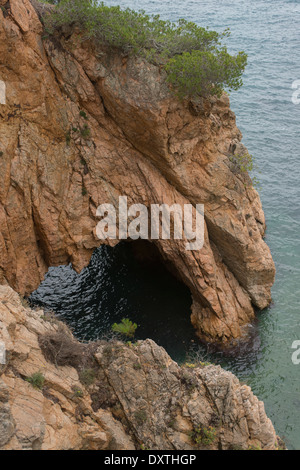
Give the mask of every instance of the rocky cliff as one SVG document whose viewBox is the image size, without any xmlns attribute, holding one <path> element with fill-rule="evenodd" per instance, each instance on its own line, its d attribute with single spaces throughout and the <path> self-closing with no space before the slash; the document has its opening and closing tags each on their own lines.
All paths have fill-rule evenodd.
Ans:
<svg viewBox="0 0 300 470">
<path fill-rule="evenodd" d="M 29 0 L 0 0 L 0 80 L 6 86 L 5 98 L 0 105 L 0 282 L 8 284 L 22 294 L 29 294 L 39 285 L 49 267 L 71 262 L 78 272 L 87 265 L 93 251 L 100 243 L 96 236 L 96 208 L 103 203 L 116 203 L 120 195 L 127 196 L 129 205 L 140 202 L 149 207 L 152 203 L 206 204 L 205 246 L 201 251 L 187 252 L 183 241 L 154 241 L 165 261 L 190 289 L 193 298 L 192 321 L 200 337 L 204 340 L 225 343 L 242 336 L 246 327 L 254 318 L 253 305 L 263 309 L 271 302 L 270 289 L 274 281 L 275 269 L 269 249 L 263 240 L 265 221 L 259 197 L 248 177 L 238 172 L 230 156 L 245 151 L 227 95 L 206 100 L 178 101 L 168 91 L 163 70 L 140 59 L 129 58 L 96 46 L 87 41 L 81 42 L 76 30 L 62 31 L 54 38 L 45 38 L 39 15 L 42 7 L 35 9 Z"/>
<path fill-rule="evenodd" d="M 10 287 L 0 286 L 0 340 L 6 344 L 6 364 L 0 367 L 0 449 L 67 450 L 75 449 L 110 450 L 148 450 L 262 449 L 266 450 L 278 448 L 274 429 L 264 410 L 264 405 L 253 394 L 248 386 L 242 385 L 232 374 L 212 365 L 190 364 L 180 367 L 172 361 L 165 351 L 150 340 L 125 344 L 115 340 L 109 342 L 101 341 L 96 344 L 79 344 L 65 326 L 42 311 L 34 311 L 22 304 L 19 296 Z"/>
<path fill-rule="evenodd" d="M 240 172 L 233 161 L 245 151 L 226 93 L 220 98 L 179 101 L 168 91 L 163 70 L 140 59 L 126 57 L 82 40 L 76 28 L 59 31 L 55 37 L 45 37 L 41 16 L 47 7 L 33 0 L 0 0 L 0 352 L 6 347 L 6 362 L 0 366 L 0 449 L 103 449 L 116 450 L 153 449 L 277 449 L 276 433 L 260 401 L 230 373 L 215 366 L 198 363 L 179 366 L 151 340 L 125 344 L 117 340 L 86 344 L 79 343 L 65 325 L 41 311 L 30 309 L 19 294 L 28 294 L 38 287 L 49 267 L 69 263 L 78 271 L 87 265 L 93 251 L 100 243 L 96 235 L 96 208 L 103 203 L 117 204 L 119 196 L 127 196 L 129 204 L 205 204 L 205 244 L 201 251 L 186 251 L 184 241 L 162 240 L 153 242 L 167 265 L 189 287 L 193 299 L 191 319 L 201 339 L 226 344 L 245 335 L 254 315 L 254 305 L 262 309 L 269 304 L 275 269 L 270 252 L 263 240 L 265 221 L 259 197 L 247 175 Z"/>
</svg>

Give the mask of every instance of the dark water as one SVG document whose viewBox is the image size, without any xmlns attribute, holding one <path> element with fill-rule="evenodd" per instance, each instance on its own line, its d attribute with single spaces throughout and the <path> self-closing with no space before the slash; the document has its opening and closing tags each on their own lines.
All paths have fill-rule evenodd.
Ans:
<svg viewBox="0 0 300 470">
<path fill-rule="evenodd" d="M 113 249 L 105 246 L 101 247 L 94 252 L 89 267 L 83 270 L 79 275 L 69 266 L 62 266 L 58 268 L 50 268 L 46 278 L 37 291 L 32 294 L 30 300 L 33 304 L 42 306 L 59 314 L 72 328 L 77 338 L 87 341 L 97 339 L 110 334 L 112 324 L 126 318 L 137 323 L 138 327 L 135 338 L 140 339 L 151 338 L 166 349 L 176 360 L 183 360 L 192 343 L 196 339 L 193 328 L 190 322 L 191 296 L 188 288 L 176 279 L 164 266 L 159 259 L 152 262 L 145 260 L 141 261 L 134 252 L 132 243 L 123 243 Z"/>
<path fill-rule="evenodd" d="M 264 401 L 268 415 L 272 419 L 278 434 L 285 437 L 289 449 L 300 449 L 300 366 L 293 365 L 291 358 L 293 340 L 300 340 L 299 302 L 300 284 L 300 126 L 300 106 L 292 103 L 292 82 L 300 79 L 300 0 L 290 0 L 237 0 L 233 1 L 169 0 L 121 0 L 105 2 L 110 5 L 119 4 L 136 9 L 142 8 L 149 13 L 161 14 L 164 18 L 173 20 L 183 17 L 220 31 L 230 26 L 232 34 L 229 44 L 231 51 L 245 50 L 249 56 L 249 63 L 244 80 L 244 87 L 238 92 L 231 95 L 232 108 L 236 111 L 238 124 L 244 135 L 244 142 L 256 159 L 260 172 L 257 176 L 261 185 L 260 191 L 268 224 L 267 242 L 271 248 L 277 269 L 277 276 L 273 291 L 274 306 L 258 316 L 258 336 L 254 336 L 253 347 L 233 358 L 225 358 L 218 354 L 213 355 L 212 360 L 221 364 L 251 386 L 255 394 Z M 88 271 L 83 272 L 81 282 L 69 268 L 61 268 L 57 271 L 52 270 L 47 280 L 53 293 L 47 300 L 50 307 L 67 308 L 63 302 L 59 307 L 59 291 L 65 283 L 72 298 L 67 315 L 79 317 L 84 332 L 91 320 L 96 324 L 93 309 L 89 310 L 90 319 L 81 319 L 87 305 L 94 305 L 109 312 L 109 319 L 104 315 L 104 320 L 106 326 L 120 314 L 137 320 L 141 327 L 139 334 L 150 336 L 165 347 L 175 359 L 182 359 L 193 335 L 187 320 L 190 301 L 187 291 L 168 280 L 169 290 L 160 281 L 156 284 L 151 276 L 141 270 L 133 274 L 131 267 L 116 260 L 114 255 L 106 253 L 93 261 L 91 278 Z M 108 310 L 113 298 L 114 311 Z M 100 293 L 93 294 L 92 290 L 99 287 Z M 88 295 L 83 287 L 78 290 L 79 285 L 86 285 Z M 127 278 L 122 281 L 122 269 Z M 163 290 L 168 298 L 164 299 Z"/>
</svg>

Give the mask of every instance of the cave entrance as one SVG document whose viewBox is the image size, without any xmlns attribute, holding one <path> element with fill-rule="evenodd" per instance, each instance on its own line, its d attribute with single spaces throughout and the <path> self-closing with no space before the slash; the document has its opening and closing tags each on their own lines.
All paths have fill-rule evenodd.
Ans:
<svg viewBox="0 0 300 470">
<path fill-rule="evenodd" d="M 143 339 L 150 338 L 166 349 L 173 359 L 178 361 L 183 360 L 191 344 L 197 341 L 190 319 L 192 299 L 189 289 L 168 271 L 157 248 L 151 242 L 138 240 L 133 242 L 122 242 L 114 248 L 102 246 L 94 251 L 90 264 L 78 275 L 70 265 L 50 268 L 43 282 L 30 298 L 31 304 L 37 305 L 54 312 L 71 327 L 76 337 L 81 340 L 97 340 L 110 331 L 113 323 L 119 322 L 124 318 L 128 318 L 138 324 L 136 339 Z"/>
</svg>

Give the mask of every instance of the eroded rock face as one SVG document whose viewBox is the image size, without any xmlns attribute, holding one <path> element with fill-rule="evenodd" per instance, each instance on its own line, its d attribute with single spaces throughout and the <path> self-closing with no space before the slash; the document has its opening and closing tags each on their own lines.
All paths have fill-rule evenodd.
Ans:
<svg viewBox="0 0 300 470">
<path fill-rule="evenodd" d="M 1 432 L 0 443 L 0 448 L 5 449 L 56 450 L 67 449 L 81 449 L 102 450 L 112 448 L 127 450 L 131 450 L 135 448 L 131 439 L 126 435 L 122 426 L 112 415 L 108 410 L 93 411 L 91 398 L 84 386 L 80 383 L 77 370 L 69 366 L 59 367 L 46 361 L 39 345 L 39 337 L 51 333 L 56 334 L 60 325 L 45 321 L 43 311 L 34 311 L 22 306 L 19 296 L 8 287 L 0 286 L 0 341 L 4 343 L 6 348 L 7 364 L 0 367 L 0 428 Z M 26 379 L 38 373 L 45 377 L 45 382 L 41 388 L 34 388 Z M 113 446 L 117 440 L 117 447 Z"/>
<path fill-rule="evenodd" d="M 155 241 L 163 256 L 190 289 L 193 297 L 192 322 L 203 340 L 226 343 L 243 335 L 245 328 L 254 318 L 253 304 L 264 309 L 271 301 L 270 290 L 274 280 L 275 270 L 269 249 L 263 240 L 265 221 L 259 197 L 247 178 L 234 171 L 228 157 L 233 150 L 239 151 L 241 137 L 226 95 L 219 99 L 180 102 L 171 96 L 165 84 L 163 71 L 139 59 L 133 59 L 100 49 L 87 42 L 81 43 L 76 32 L 66 34 L 54 40 L 42 39 L 42 26 L 30 0 L 10 0 L 0 12 L 0 50 L 1 62 L 0 79 L 6 83 L 6 105 L 0 105 L 0 282 L 7 283 L 22 294 L 29 294 L 40 284 L 48 267 L 72 262 L 77 272 L 87 265 L 93 251 L 100 243 L 96 236 L 96 208 L 103 203 L 117 204 L 120 195 L 128 197 L 128 203 L 159 204 L 206 204 L 205 247 L 199 252 L 186 252 L 184 241 Z"/>
<path fill-rule="evenodd" d="M 102 341 L 96 345 L 80 345 L 63 325 L 51 318 L 47 320 L 43 311 L 34 311 L 22 304 L 19 295 L 7 286 L 0 286 L 0 341 L 5 344 L 7 351 L 7 364 L 0 367 L 0 449 L 16 449 L 69 450 L 73 449 L 116 450 L 135 450 L 146 449 L 155 450 L 240 449 L 259 448 L 267 450 L 277 448 L 277 437 L 271 422 L 266 416 L 263 403 L 255 397 L 248 386 L 240 384 L 236 377 L 217 366 L 196 364 L 180 367 L 172 361 L 165 351 L 150 340 L 127 345 L 119 341 L 107 342 Z M 77 363 L 75 368 L 66 362 L 75 360 L 75 354 L 67 360 L 67 356 L 61 353 L 67 347 L 59 345 L 55 351 L 49 347 L 49 338 L 54 338 L 63 331 L 67 345 L 72 341 L 74 350 L 81 348 L 82 364 Z M 45 379 L 39 388 L 34 388 L 29 379 L 38 372 Z M 85 362 L 89 350 L 89 369 Z M 48 349 L 44 347 L 48 337 Z"/>
</svg>

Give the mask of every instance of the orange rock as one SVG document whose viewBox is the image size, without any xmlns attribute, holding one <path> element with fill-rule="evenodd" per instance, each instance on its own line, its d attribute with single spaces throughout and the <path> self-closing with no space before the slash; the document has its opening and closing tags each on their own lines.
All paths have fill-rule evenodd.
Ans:
<svg viewBox="0 0 300 470">
<path fill-rule="evenodd" d="M 4 16 L 0 9 L 0 50 L 1 62 L 0 79 L 6 83 L 6 105 L 0 105 L 0 282 L 7 283 L 22 294 L 29 294 L 40 284 L 49 266 L 71 263 L 78 272 L 88 264 L 93 250 L 101 244 L 96 235 L 96 208 L 102 203 L 115 203 L 120 195 L 127 195 L 129 204 L 142 203 L 148 207 L 154 203 L 205 204 L 206 216 L 205 246 L 200 252 L 187 252 L 182 241 L 160 241 L 154 242 L 164 258 L 190 289 L 193 297 L 192 321 L 200 337 L 206 340 L 226 343 L 243 335 L 246 325 L 254 319 L 253 304 L 262 309 L 270 303 L 275 269 L 269 249 L 263 240 L 265 221 L 259 196 L 253 187 L 247 187 L 247 177 L 235 173 L 228 157 L 233 143 L 239 148 L 241 137 L 227 95 L 207 100 L 178 101 L 168 92 L 163 70 L 140 59 L 128 58 L 95 48 L 90 42 L 80 43 L 75 32 L 69 39 L 42 40 L 42 28 L 34 9 L 28 0 L 10 0 L 10 14 Z M 90 135 L 83 134 L 86 124 Z M 89 120 L 79 113 L 84 110 Z"/>
</svg>

